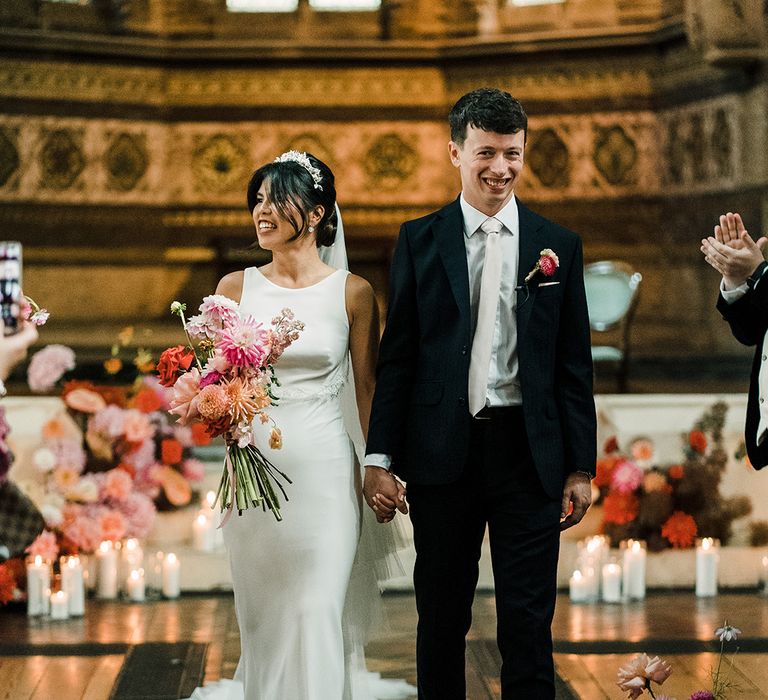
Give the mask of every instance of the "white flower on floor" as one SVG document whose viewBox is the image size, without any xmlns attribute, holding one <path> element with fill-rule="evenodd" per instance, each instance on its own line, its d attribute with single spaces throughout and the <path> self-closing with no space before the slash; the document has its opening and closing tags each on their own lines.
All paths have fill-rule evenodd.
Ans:
<svg viewBox="0 0 768 700">
<path fill-rule="evenodd" d="M 720 642 L 729 641 L 738 639 L 738 636 L 743 632 L 738 628 L 730 625 L 726 622 L 723 627 L 718 628 L 715 632 L 715 636 L 719 639 Z"/>
</svg>

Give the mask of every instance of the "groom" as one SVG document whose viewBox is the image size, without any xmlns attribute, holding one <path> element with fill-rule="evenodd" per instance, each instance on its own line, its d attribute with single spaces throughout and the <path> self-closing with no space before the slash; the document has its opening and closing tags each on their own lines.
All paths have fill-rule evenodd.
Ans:
<svg viewBox="0 0 768 700">
<path fill-rule="evenodd" d="M 595 463 L 596 423 L 592 389 L 592 368 L 581 242 L 575 234 L 533 213 L 515 198 L 514 190 L 523 168 L 528 118 L 518 100 L 497 89 L 479 89 L 463 96 L 450 111 L 450 159 L 461 175 L 462 195 L 436 213 L 403 224 L 392 263 L 387 325 L 382 340 L 367 447 L 365 497 L 381 521 L 394 516 L 394 506 L 406 510 L 395 474 L 406 480 L 416 551 L 414 586 L 418 612 L 417 659 L 420 700 L 465 700 L 464 654 L 483 536 L 488 525 L 494 575 L 503 698 L 554 699 L 551 624 L 554 608 L 560 531 L 579 522 L 590 503 L 590 481 Z"/>
</svg>

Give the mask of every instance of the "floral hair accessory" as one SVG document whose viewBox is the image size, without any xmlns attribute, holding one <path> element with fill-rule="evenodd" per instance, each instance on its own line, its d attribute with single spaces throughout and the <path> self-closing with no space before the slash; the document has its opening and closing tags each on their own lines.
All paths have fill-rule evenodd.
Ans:
<svg viewBox="0 0 768 700">
<path fill-rule="evenodd" d="M 311 176 L 314 182 L 314 188 L 322 191 L 322 176 L 320 170 L 316 167 L 312 165 L 306 153 L 294 150 L 290 150 L 277 157 L 274 162 L 279 163 L 292 162 L 296 162 L 307 170 Z"/>
<path fill-rule="evenodd" d="M 553 250 L 546 248 L 540 252 L 540 257 L 531 271 L 529 272 L 524 281 L 527 284 L 538 272 L 542 272 L 547 277 L 552 277 L 559 266 L 559 259 Z"/>
</svg>

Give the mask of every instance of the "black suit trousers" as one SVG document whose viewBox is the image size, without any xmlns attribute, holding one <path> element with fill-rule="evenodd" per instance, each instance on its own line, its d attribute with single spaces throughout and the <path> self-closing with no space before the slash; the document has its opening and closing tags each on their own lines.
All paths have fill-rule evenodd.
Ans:
<svg viewBox="0 0 768 700">
<path fill-rule="evenodd" d="M 521 407 L 500 409 L 488 420 L 473 419 L 470 448 L 465 470 L 457 482 L 441 485 L 410 485 L 408 491 L 417 557 L 413 576 L 418 613 L 417 656 L 419 700 L 465 700 L 465 638 L 470 628 L 472 603 L 477 582 L 481 544 L 488 525 L 495 585 L 497 619 L 497 642 L 502 657 L 501 681 L 502 699 L 551 700 L 555 698 L 551 630 L 556 594 L 556 577 L 560 532 L 560 503 L 545 494 L 536 471 L 526 435 Z"/>
</svg>

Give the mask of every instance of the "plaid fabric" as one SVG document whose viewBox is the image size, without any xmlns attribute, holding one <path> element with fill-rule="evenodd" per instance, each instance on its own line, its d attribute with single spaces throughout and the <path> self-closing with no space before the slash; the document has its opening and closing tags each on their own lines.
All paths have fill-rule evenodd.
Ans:
<svg viewBox="0 0 768 700">
<path fill-rule="evenodd" d="M 32 501 L 27 497 L 12 483 L 7 480 L 0 485 L 0 552 L 9 557 L 23 555 L 25 550 L 43 530 L 45 525 L 42 516 Z M 5 552 L 6 547 L 9 553 Z"/>
</svg>

